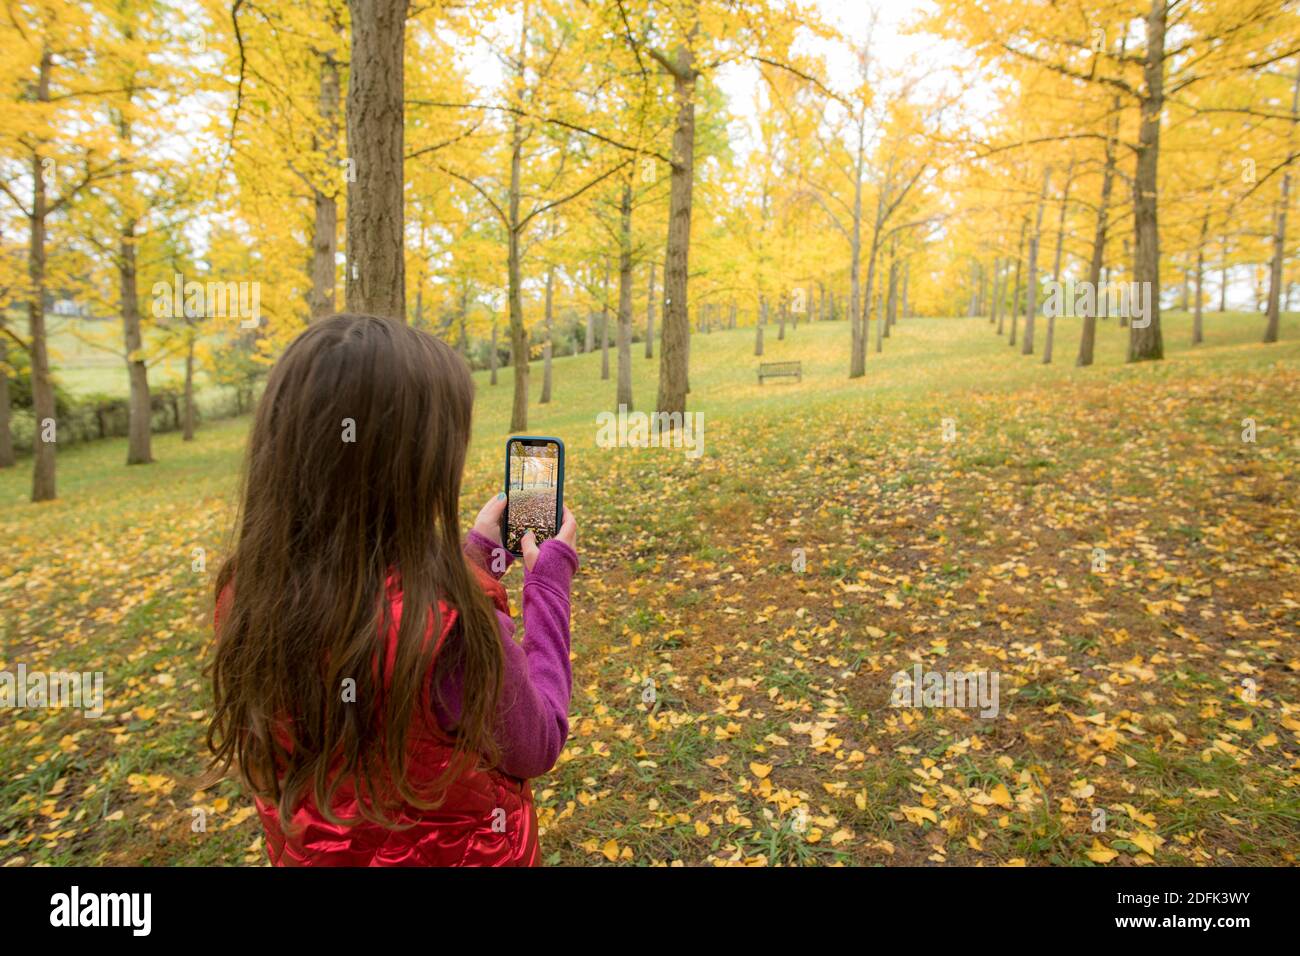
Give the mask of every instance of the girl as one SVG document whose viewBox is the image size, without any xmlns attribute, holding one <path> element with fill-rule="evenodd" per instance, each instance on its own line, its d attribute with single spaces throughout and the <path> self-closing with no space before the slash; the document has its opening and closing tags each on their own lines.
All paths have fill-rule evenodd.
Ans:
<svg viewBox="0 0 1300 956">
<path fill-rule="evenodd" d="M 517 645 L 501 576 L 510 561 L 499 541 L 503 494 L 484 506 L 463 546 L 458 526 L 458 501 L 470 430 L 473 386 L 466 363 L 444 343 L 403 323 L 361 315 L 337 315 L 312 325 L 293 341 L 271 372 L 252 427 L 235 547 L 217 578 L 214 714 L 207 736 L 214 774 L 235 767 L 255 798 L 274 865 L 536 865 L 540 851 L 529 779 L 551 770 L 567 738 L 571 677 L 569 663 L 569 587 L 578 565 L 575 518 L 566 507 L 558 535 L 538 548 L 531 534 L 523 540 L 525 640 Z"/>
</svg>

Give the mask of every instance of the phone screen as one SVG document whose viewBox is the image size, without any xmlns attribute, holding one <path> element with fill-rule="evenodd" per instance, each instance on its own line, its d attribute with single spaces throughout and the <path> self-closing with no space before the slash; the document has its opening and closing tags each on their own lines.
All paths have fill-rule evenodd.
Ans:
<svg viewBox="0 0 1300 956">
<path fill-rule="evenodd" d="M 529 530 L 533 531 L 538 545 L 554 536 L 557 532 L 558 506 L 562 473 L 560 445 L 553 441 L 513 440 L 509 442 L 507 468 L 506 548 L 517 555 L 521 550 L 521 539 Z"/>
</svg>

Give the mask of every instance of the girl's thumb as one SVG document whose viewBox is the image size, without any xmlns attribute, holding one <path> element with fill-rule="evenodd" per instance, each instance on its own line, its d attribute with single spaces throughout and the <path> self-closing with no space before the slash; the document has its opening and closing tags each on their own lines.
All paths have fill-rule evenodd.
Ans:
<svg viewBox="0 0 1300 956">
<path fill-rule="evenodd" d="M 536 542 L 535 534 L 530 530 L 521 538 L 521 550 L 526 570 L 530 570 L 539 554 L 539 549 Z"/>
</svg>

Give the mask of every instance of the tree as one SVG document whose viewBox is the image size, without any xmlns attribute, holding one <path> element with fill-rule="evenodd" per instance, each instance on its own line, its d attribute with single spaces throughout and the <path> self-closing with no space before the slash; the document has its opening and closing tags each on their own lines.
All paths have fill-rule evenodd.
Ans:
<svg viewBox="0 0 1300 956">
<path fill-rule="evenodd" d="M 690 332 L 688 285 L 695 171 L 696 131 L 695 109 L 699 88 L 720 65 L 741 60 L 765 64 L 795 73 L 824 90 L 825 86 L 789 55 L 796 29 L 811 22 L 803 12 L 764 3 L 736 6 L 713 0 L 680 0 L 664 4 L 662 10 L 651 0 L 644 2 L 636 28 L 632 25 L 632 0 L 614 0 L 628 45 L 635 52 L 640 72 L 647 72 L 646 57 L 654 62 L 671 81 L 675 120 L 673 132 L 668 223 L 664 257 L 662 326 L 657 410 L 671 414 L 684 414 L 689 386 L 689 344 Z"/>
<path fill-rule="evenodd" d="M 535 237 L 532 231 L 545 215 L 581 198 L 598 185 L 627 168 L 642 151 L 636 143 L 623 140 L 618 129 L 585 125 L 593 114 L 592 105 L 609 106 L 601 91 L 606 78 L 587 69 L 597 59 L 582 52 L 597 32 L 588 21 L 550 0 L 528 0 L 520 5 L 513 55 L 502 54 L 510 70 L 501 103 L 412 100 L 416 104 L 432 108 L 503 115 L 506 121 L 495 130 L 504 139 L 507 174 L 504 180 L 482 153 L 460 148 L 436 163 L 439 169 L 477 191 L 502 227 L 507 243 L 507 306 L 514 378 L 511 431 L 525 431 L 528 417 L 529 335 L 523 309 L 524 262 Z M 592 10 L 586 14 L 598 21 L 602 11 Z"/>
<path fill-rule="evenodd" d="M 185 77 L 176 77 L 157 52 L 175 39 L 164 8 L 151 0 L 119 0 L 105 5 L 96 22 L 96 32 L 102 48 L 95 56 L 95 76 L 106 138 L 121 164 L 120 174 L 88 187 L 70 208 L 71 230 L 92 256 L 107 265 L 117 292 L 106 304 L 122 316 L 119 354 L 126 366 L 129 384 L 127 465 L 144 464 L 153 461 L 151 437 L 152 407 L 148 375 L 149 357 L 144 335 L 145 319 L 140 300 L 141 273 L 152 266 L 140 256 L 143 246 L 157 234 L 182 228 L 177 220 L 195 211 L 190 185 L 182 170 L 185 165 L 167 157 L 166 138 L 172 131 L 168 118 L 180 107 L 188 86 Z"/>
<path fill-rule="evenodd" d="M 1161 126 L 1170 108 L 1184 105 L 1194 87 L 1267 68 L 1300 52 L 1292 31 L 1274 25 L 1294 22 L 1281 0 L 1267 0 L 1253 5 L 1195 4 L 1173 0 L 1147 0 L 1140 9 L 1119 0 L 1076 0 L 1030 7 L 1012 0 L 994 0 L 974 6 L 954 0 L 939 0 L 935 13 L 924 22 L 935 31 L 972 48 L 985 66 L 998 67 L 1016 59 L 1035 71 L 1112 91 L 1121 105 L 1135 112 L 1135 133 L 1117 139 L 1133 158 L 1133 279 L 1150 289 L 1151 313 L 1129 326 L 1128 361 L 1158 360 L 1163 354 L 1160 308 L 1161 270 L 1159 192 Z M 1028 143 L 1035 146 L 1073 138 L 1107 139 L 1107 130 L 1050 129 Z M 1142 38 L 1138 51 L 1104 42 L 1110 28 L 1124 39 L 1137 32 Z M 1081 365 L 1091 360 L 1087 339 L 1081 348 Z M 1171 14 L 1175 39 L 1170 45 Z M 1089 324 L 1084 339 L 1094 331 Z"/>
<path fill-rule="evenodd" d="M 1290 201 L 1291 171 L 1290 162 L 1292 158 L 1295 128 L 1300 122 L 1300 65 L 1298 65 L 1293 86 L 1291 105 L 1291 121 L 1286 139 L 1288 150 L 1288 163 L 1282 172 L 1280 192 L 1274 217 L 1273 250 L 1270 262 L 1270 278 L 1267 305 L 1266 328 L 1263 341 L 1267 343 L 1277 342 L 1279 333 L 1281 288 L 1283 284 L 1283 265 L 1286 254 L 1287 228 L 1287 214 Z"/>
<path fill-rule="evenodd" d="M 1028 355 L 1033 354 L 1035 321 L 1038 305 L 1039 280 L 1038 275 L 1038 257 L 1042 228 L 1042 222 L 1052 170 L 1048 165 L 1043 172 L 1042 190 L 1039 197 L 1033 230 L 1030 235 L 1028 256 L 1024 334 L 1022 344 L 1022 354 Z"/>
<path fill-rule="evenodd" d="M 93 85 L 86 85 L 86 64 L 93 24 L 85 7 L 62 6 L 56 7 L 14 7 L 3 27 L 5 59 L 14 67 L 5 89 L 5 122 L 0 127 L 0 160 L 5 166 L 0 188 L 26 225 L 28 234 L 27 277 L 27 340 L 6 329 L 10 339 L 29 353 L 37 437 L 34 446 L 32 501 L 39 502 L 56 498 L 56 463 L 57 421 L 46 324 L 47 246 L 50 219 L 69 205 L 86 187 L 118 174 L 122 165 L 101 140 L 102 131 L 87 117 L 88 103 L 99 95 Z"/>
<path fill-rule="evenodd" d="M 346 216 L 347 269 L 344 277 L 347 310 L 406 321 L 404 229 L 404 43 L 408 0 L 348 0 L 351 17 L 351 41 L 346 112 L 348 158 L 355 168 L 355 180 L 349 183 Z"/>
</svg>

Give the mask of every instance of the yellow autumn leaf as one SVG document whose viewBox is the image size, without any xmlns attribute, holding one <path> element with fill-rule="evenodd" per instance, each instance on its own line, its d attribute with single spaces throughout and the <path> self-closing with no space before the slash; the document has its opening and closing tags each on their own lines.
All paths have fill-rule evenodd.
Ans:
<svg viewBox="0 0 1300 956">
<path fill-rule="evenodd" d="M 938 818 L 934 811 L 921 806 L 900 806 L 900 810 L 908 821 L 918 826 L 924 821 L 928 821 L 937 824 Z"/>
<path fill-rule="evenodd" d="M 1103 845 L 1095 836 L 1092 846 L 1086 853 L 1086 856 L 1094 862 L 1103 864 L 1111 862 L 1119 855 L 1117 851 L 1112 850 Z"/>
<path fill-rule="evenodd" d="M 1154 857 L 1156 850 L 1156 839 L 1154 835 L 1146 832 L 1140 832 L 1130 837 L 1131 841 L 1138 846 L 1149 855 Z"/>
</svg>

